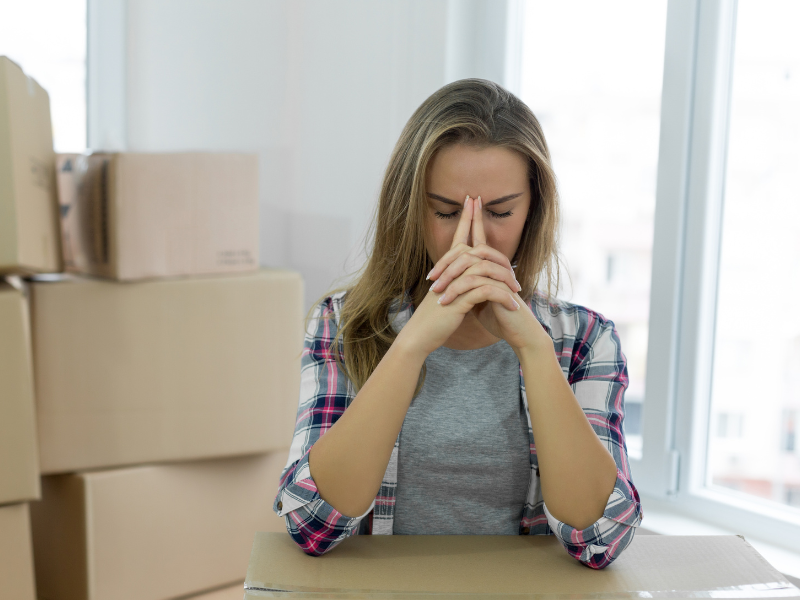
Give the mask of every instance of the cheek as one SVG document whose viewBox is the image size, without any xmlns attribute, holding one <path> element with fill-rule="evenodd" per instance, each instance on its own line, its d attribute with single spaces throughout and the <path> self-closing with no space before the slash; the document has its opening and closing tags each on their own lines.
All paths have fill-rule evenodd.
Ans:
<svg viewBox="0 0 800 600">
<path fill-rule="evenodd" d="M 512 217 L 500 220 L 492 218 L 490 222 L 486 223 L 484 228 L 487 236 L 487 244 L 503 253 L 510 259 L 515 253 L 520 241 L 525 219 L 516 219 Z"/>
</svg>

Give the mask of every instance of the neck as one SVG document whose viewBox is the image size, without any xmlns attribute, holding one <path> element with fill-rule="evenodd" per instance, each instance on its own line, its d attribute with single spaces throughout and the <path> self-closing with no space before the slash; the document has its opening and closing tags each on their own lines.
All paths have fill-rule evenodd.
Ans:
<svg viewBox="0 0 800 600">
<path fill-rule="evenodd" d="M 449 348 L 459 350 L 469 350 L 481 348 L 494 344 L 502 339 L 495 336 L 485 329 L 471 310 L 466 314 L 464 319 L 459 327 L 442 346 Z"/>
</svg>

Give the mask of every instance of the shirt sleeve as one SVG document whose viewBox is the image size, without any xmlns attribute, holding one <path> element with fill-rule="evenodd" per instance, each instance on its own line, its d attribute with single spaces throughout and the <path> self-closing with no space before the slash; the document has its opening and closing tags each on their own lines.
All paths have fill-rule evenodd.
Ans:
<svg viewBox="0 0 800 600">
<path fill-rule="evenodd" d="M 560 540 L 570 555 L 589 567 L 600 569 L 614 561 L 633 539 L 636 527 L 641 523 L 642 511 L 639 495 L 632 481 L 623 430 L 624 404 L 624 393 L 628 386 L 626 359 L 621 350 L 620 341 L 613 322 L 589 310 L 579 316 L 583 322 L 575 339 L 568 380 L 594 431 L 610 452 L 617 464 L 617 478 L 601 518 L 587 528 L 578 530 L 552 516 L 545 504 L 544 511 L 551 529 Z"/>
<path fill-rule="evenodd" d="M 332 345 L 337 329 L 332 297 L 329 297 L 316 308 L 305 335 L 304 347 L 301 359 L 301 379 L 298 411 L 294 434 L 287 464 L 281 476 L 278 493 L 272 508 L 280 516 L 285 518 L 288 532 L 301 549 L 307 554 L 318 556 L 330 550 L 344 539 L 358 532 L 360 522 L 374 508 L 374 502 L 364 514 L 357 517 L 344 516 L 320 497 L 309 467 L 309 453 L 312 446 L 341 416 L 352 398 L 347 378 L 337 365 L 335 357 L 342 347 Z"/>
</svg>

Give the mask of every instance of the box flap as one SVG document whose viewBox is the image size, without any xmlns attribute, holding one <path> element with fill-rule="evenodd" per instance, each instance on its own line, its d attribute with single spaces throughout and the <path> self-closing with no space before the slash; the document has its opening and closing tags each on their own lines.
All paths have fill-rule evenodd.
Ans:
<svg viewBox="0 0 800 600">
<path fill-rule="evenodd" d="M 4 57 L 0 57 L 0 95 L 0 217 L 0 242 L 0 270 L 12 273 L 52 272 L 62 270 L 55 184 L 55 165 L 48 93 L 35 80 L 28 76 L 14 63 Z"/>
</svg>

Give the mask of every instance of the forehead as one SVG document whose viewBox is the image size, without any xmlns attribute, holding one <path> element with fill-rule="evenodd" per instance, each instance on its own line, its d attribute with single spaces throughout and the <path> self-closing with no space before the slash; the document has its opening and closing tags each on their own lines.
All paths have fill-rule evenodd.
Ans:
<svg viewBox="0 0 800 600">
<path fill-rule="evenodd" d="M 426 181 L 428 190 L 432 192 L 468 193 L 476 195 L 481 194 L 488 197 L 514 188 L 514 193 L 527 189 L 528 171 L 526 157 L 517 151 L 508 148 L 496 146 L 479 147 L 455 144 L 443 148 L 436 152 L 428 166 Z"/>
</svg>

